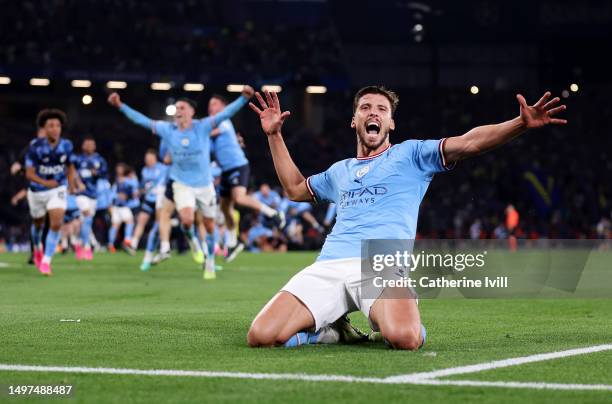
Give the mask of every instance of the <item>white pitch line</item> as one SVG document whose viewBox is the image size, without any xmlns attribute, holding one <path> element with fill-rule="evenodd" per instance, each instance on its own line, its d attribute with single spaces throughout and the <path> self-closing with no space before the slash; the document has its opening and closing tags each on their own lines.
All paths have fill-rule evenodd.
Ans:
<svg viewBox="0 0 612 404">
<path fill-rule="evenodd" d="M 478 387 L 487 387 L 510 388 L 529 389 L 552 390 L 584 390 L 607 391 L 612 391 L 612 385 L 594 384 L 566 384 L 558 383 L 536 382 L 493 381 L 465 380 L 454 380 L 418 379 L 410 383 L 412 384 L 425 385 L 438 385 Z"/>
<path fill-rule="evenodd" d="M 573 349 L 562 351 L 546 353 L 489 362 L 465 366 L 444 369 L 428 372 L 424 372 L 393 376 L 385 379 L 389 382 L 400 382 L 405 380 L 424 379 L 435 379 L 443 377 L 480 372 L 488 370 L 514 366 L 530 363 L 562 358 L 604 351 L 612 350 L 612 344 L 604 344 L 595 346 Z"/>
<path fill-rule="evenodd" d="M 212 371 L 182 370 L 160 369 L 140 369 L 118 368 L 86 367 L 40 366 L 36 365 L 22 365 L 0 364 L 0 371 L 35 372 L 83 373 L 88 374 L 142 375 L 153 376 L 203 377 L 204 378 L 232 378 L 243 379 L 276 380 L 322 381 L 351 382 L 382 383 L 384 379 L 337 375 L 317 375 L 281 373 L 280 374 L 270 373 L 255 373 Z"/>
<path fill-rule="evenodd" d="M 48 372 L 71 373 L 160 376 L 245 379 L 262 380 L 288 380 L 322 382 L 337 382 L 391 384 L 433 385 L 461 386 L 466 387 L 486 387 L 557 390 L 593 390 L 612 391 L 612 385 L 594 384 L 569 384 L 537 382 L 489 381 L 467 380 L 439 380 L 440 377 L 480 372 L 486 370 L 494 369 L 591 353 L 612 350 L 612 344 L 595 346 L 508 359 L 429 372 L 414 373 L 383 378 L 342 375 L 271 373 L 256 373 L 188 370 L 112 368 L 94 367 L 74 367 L 0 364 L 0 371 L 33 372 Z"/>
</svg>

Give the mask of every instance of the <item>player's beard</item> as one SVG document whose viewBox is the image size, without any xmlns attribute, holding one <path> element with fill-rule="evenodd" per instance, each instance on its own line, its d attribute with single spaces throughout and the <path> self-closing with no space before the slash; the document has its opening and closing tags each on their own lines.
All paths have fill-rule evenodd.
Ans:
<svg viewBox="0 0 612 404">
<path fill-rule="evenodd" d="M 369 151 L 376 150 L 382 145 L 386 142 L 389 136 L 389 132 L 387 131 L 377 140 L 369 142 L 367 138 L 368 134 L 364 131 L 357 131 L 358 144 L 364 145 Z"/>
</svg>

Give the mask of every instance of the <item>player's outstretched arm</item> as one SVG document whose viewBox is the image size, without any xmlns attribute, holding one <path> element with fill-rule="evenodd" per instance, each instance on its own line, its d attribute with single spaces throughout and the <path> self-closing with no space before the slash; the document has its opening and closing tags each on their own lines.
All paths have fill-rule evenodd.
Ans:
<svg viewBox="0 0 612 404">
<path fill-rule="evenodd" d="M 118 109 L 129 119 L 133 122 L 145 128 L 154 132 L 154 121 L 143 114 L 133 109 L 126 104 L 122 102 L 118 93 L 114 92 L 109 95 L 108 100 L 109 104 L 110 104 Z"/>
<path fill-rule="evenodd" d="M 557 96 L 550 101 L 551 92 L 546 92 L 536 104 L 529 106 L 522 95 L 516 94 L 520 107 L 520 115 L 513 119 L 499 124 L 480 126 L 473 129 L 461 136 L 449 137 L 444 144 L 444 155 L 448 164 L 464 159 L 486 152 L 508 142 L 529 129 L 539 128 L 551 124 L 567 124 L 566 119 L 553 118 L 557 114 L 565 110 L 565 105 L 557 105 L 560 100 Z"/>
<path fill-rule="evenodd" d="M 210 119 L 211 127 L 216 128 L 219 123 L 234 116 L 252 97 L 254 93 L 254 90 L 251 86 L 245 85 L 242 91 L 242 95 L 228 105 L 222 110 L 218 113 L 209 117 Z"/>
<path fill-rule="evenodd" d="M 254 93 L 262 109 L 257 107 L 253 102 L 249 103 L 250 108 L 258 114 L 263 131 L 267 136 L 276 172 L 283 187 L 291 200 L 298 201 L 311 201 L 312 199 L 308 190 L 305 179 L 293 161 L 284 142 L 281 131 L 282 126 L 286 118 L 290 115 L 290 111 L 281 112 L 280 104 L 277 94 L 265 91 L 266 100 L 264 100 L 260 93 Z"/>
</svg>

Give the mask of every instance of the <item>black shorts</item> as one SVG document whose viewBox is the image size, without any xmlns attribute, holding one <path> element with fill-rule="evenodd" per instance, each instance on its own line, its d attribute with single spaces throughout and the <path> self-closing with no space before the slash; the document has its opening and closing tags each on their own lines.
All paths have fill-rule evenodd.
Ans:
<svg viewBox="0 0 612 404">
<path fill-rule="evenodd" d="M 165 191 L 164 196 L 168 199 L 174 203 L 173 186 L 173 182 L 175 182 L 171 179 L 168 179 L 165 186 Z"/>
<path fill-rule="evenodd" d="M 150 215 L 154 214 L 156 209 L 156 203 L 157 202 L 153 201 L 142 200 L 139 209 L 140 212 L 144 212 Z"/>
<path fill-rule="evenodd" d="M 242 186 L 246 187 L 248 186 L 250 170 L 249 164 L 245 164 L 245 165 L 238 167 L 222 172 L 221 176 L 220 191 L 220 195 L 223 197 L 227 197 L 231 195 L 231 189 L 237 186 Z"/>
<path fill-rule="evenodd" d="M 77 209 L 70 209 L 65 211 L 64 219 L 64 223 L 69 223 L 79 218 L 80 216 L 80 211 L 77 207 Z"/>
</svg>

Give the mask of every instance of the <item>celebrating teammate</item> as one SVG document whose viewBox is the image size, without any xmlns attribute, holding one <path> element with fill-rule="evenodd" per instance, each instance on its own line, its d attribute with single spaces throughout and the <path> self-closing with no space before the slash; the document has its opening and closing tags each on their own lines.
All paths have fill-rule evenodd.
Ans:
<svg viewBox="0 0 612 404">
<path fill-rule="evenodd" d="M 67 204 L 67 183 L 72 190 L 76 187 L 76 179 L 74 163 L 73 146 L 69 140 L 61 138 L 62 129 L 66 123 L 66 114 L 60 110 L 54 109 L 46 109 L 39 112 L 36 120 L 38 127 L 45 131 L 45 137 L 34 139 L 30 144 L 26 157 L 26 178 L 29 182 L 29 186 L 27 198 L 33 223 L 32 232 L 32 239 L 34 246 L 34 257 L 36 266 L 43 275 L 52 275 L 51 261 L 60 237 L 60 230 L 62 225 Z M 42 249 L 42 234 L 46 215 L 49 215 L 49 229 L 45 242 L 44 253 Z"/>
<path fill-rule="evenodd" d="M 245 248 L 242 243 L 238 242 L 236 224 L 233 214 L 234 204 L 252 209 L 273 220 L 279 227 L 283 227 L 285 220 L 282 212 L 276 210 L 247 194 L 247 188 L 249 180 L 249 163 L 238 141 L 234 127 L 231 121 L 227 119 L 220 122 L 218 126 L 212 133 L 214 146 L 213 150 L 215 158 L 221 169 L 221 182 L 220 186 L 221 206 L 228 232 L 228 253 L 226 257 L 227 262 L 231 261 Z M 215 115 L 225 108 L 227 102 L 224 97 L 215 94 L 211 98 L 208 105 L 208 115 Z"/>
<path fill-rule="evenodd" d="M 241 96 L 218 113 L 203 119 L 194 119 L 196 104 L 193 100 L 182 98 L 175 103 L 176 110 L 173 123 L 160 121 L 154 121 L 121 102 L 119 95 L 115 92 L 109 96 L 108 102 L 117 108 L 127 117 L 135 123 L 150 130 L 164 140 L 170 152 L 172 161 L 169 174 L 171 191 L 178 211 L 183 231 L 189 240 L 194 239 L 194 212 L 197 207 L 205 218 L 206 231 L 210 234 L 214 234 L 214 219 L 216 212 L 216 199 L 210 171 L 210 133 L 221 122 L 232 117 L 251 98 L 254 91 L 250 86 L 245 86 Z M 208 247 L 204 279 L 215 279 L 214 254 L 214 239 L 211 237 Z M 170 249 L 169 240 L 164 240 L 163 233 L 160 254 L 169 254 Z"/>
<path fill-rule="evenodd" d="M 95 140 L 91 135 L 84 138 L 82 145 L 82 154 L 75 156 L 75 163 L 80 179 L 84 185 L 83 190 L 76 196 L 76 201 L 81 214 L 81 221 L 80 240 L 75 247 L 76 259 L 93 260 L 93 254 L 90 239 L 93 221 L 96 211 L 97 185 L 98 179 L 107 177 L 107 164 L 105 159 L 96 152 L 96 144 Z"/>
<path fill-rule="evenodd" d="M 160 189 L 160 185 L 166 176 L 167 167 L 158 161 L 156 149 L 148 149 L 145 155 L 145 166 L 141 169 L 140 188 L 141 199 L 140 210 L 137 215 L 136 226 L 131 241 L 134 249 L 138 248 L 140 238 L 142 235 L 146 226 L 152 215 L 154 215 L 156 210 L 156 203 Z"/>
<path fill-rule="evenodd" d="M 265 92 L 266 99 L 256 93 L 261 109 L 251 103 L 250 107 L 259 115 L 263 130 L 267 136 L 277 174 L 283 187 L 293 201 L 329 201 L 337 204 L 336 224 L 327 238 L 316 262 L 295 275 L 256 316 L 246 337 L 250 346 L 296 345 L 337 342 L 346 328 L 346 322 L 337 323 L 348 312 L 359 310 L 368 318 L 373 330 L 378 331 L 392 348 L 416 350 L 425 343 L 425 333 L 414 296 L 407 288 L 399 298 L 385 298 L 387 290 L 377 299 L 364 298 L 360 287 L 361 241 L 369 239 L 415 239 L 419 205 L 435 173 L 449 170 L 457 161 L 480 154 L 508 142 L 528 129 L 541 127 L 550 124 L 565 124 L 566 120 L 553 117 L 565 109 L 564 105 L 557 106 L 559 98 L 550 99 L 549 91 L 533 106 L 529 106 L 522 95 L 517 95 L 521 115 L 506 122 L 474 128 L 464 135 L 437 140 L 410 140 L 391 146 L 388 135 L 395 127 L 393 116 L 399 101 L 396 94 L 382 87 L 370 86 L 359 90 L 354 98 L 351 126 L 356 130 L 357 156 L 337 162 L 324 172 L 305 179 L 294 163 L 285 145 L 281 131 L 283 123 L 290 113 L 281 111 L 277 94 Z M 371 197 L 360 200 L 358 191 L 368 192 Z M 387 192 L 373 192 L 374 187 Z"/>
</svg>

